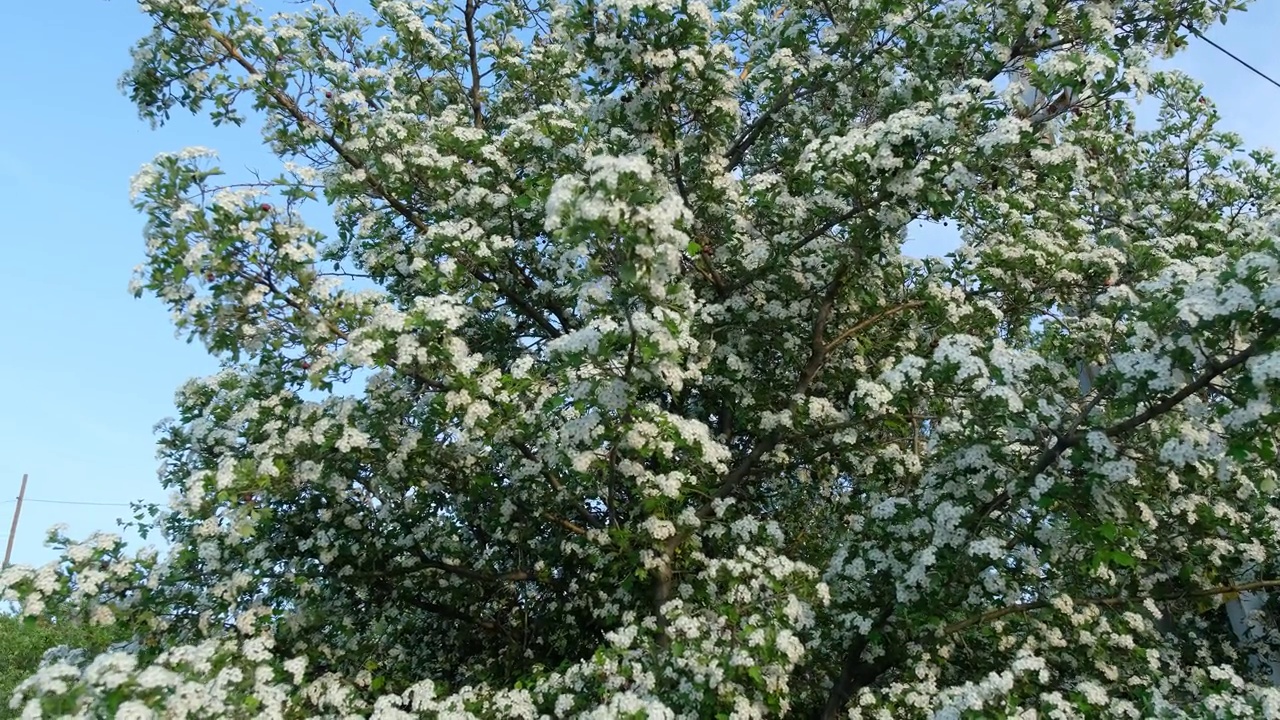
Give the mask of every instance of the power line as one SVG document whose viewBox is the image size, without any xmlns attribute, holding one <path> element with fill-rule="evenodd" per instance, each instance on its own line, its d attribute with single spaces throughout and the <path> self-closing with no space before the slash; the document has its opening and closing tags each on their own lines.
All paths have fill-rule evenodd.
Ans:
<svg viewBox="0 0 1280 720">
<path fill-rule="evenodd" d="M 131 507 L 129 503 L 96 502 L 41 499 L 27 498 L 24 502 L 52 504 L 91 506 Z"/>
<path fill-rule="evenodd" d="M 1213 47 L 1278 88 L 1280 88 L 1280 82 L 1279 82 L 1257 68 L 1245 61 L 1228 50 L 1205 36 L 1197 30 L 1188 26 L 1187 28 L 1190 32 Z"/>
<path fill-rule="evenodd" d="M 93 506 L 128 507 L 133 506 L 129 503 L 96 502 L 84 501 L 79 501 L 57 500 L 26 498 L 23 502 L 34 503 L 59 504 L 68 505 Z M 17 502 L 13 499 L 0 501 L 0 506 L 5 506 Z"/>
</svg>

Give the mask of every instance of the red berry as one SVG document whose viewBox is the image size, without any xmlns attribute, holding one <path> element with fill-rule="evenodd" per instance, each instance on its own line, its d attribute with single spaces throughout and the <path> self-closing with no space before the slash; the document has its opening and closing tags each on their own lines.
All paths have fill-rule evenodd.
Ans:
<svg viewBox="0 0 1280 720">
<path fill-rule="evenodd" d="M 210 272 L 205 274 L 205 277 L 206 281 L 212 283 L 215 279 L 215 277 L 213 273 Z"/>
<path fill-rule="evenodd" d="M 307 370 L 310 368 L 311 364 L 307 361 L 306 362 L 305 360 L 300 362 L 300 366 L 302 370 Z"/>
<path fill-rule="evenodd" d="M 266 203 L 262 203 L 260 207 L 262 211 L 267 212 L 271 211 L 272 207 L 270 204 Z"/>
<path fill-rule="evenodd" d="M 325 92 L 325 97 L 331 99 L 332 97 L 332 92 L 328 91 Z"/>
</svg>

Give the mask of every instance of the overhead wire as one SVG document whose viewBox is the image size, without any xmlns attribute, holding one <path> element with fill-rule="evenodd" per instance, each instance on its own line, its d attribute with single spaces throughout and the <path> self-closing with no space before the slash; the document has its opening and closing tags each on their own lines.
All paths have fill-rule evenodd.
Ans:
<svg viewBox="0 0 1280 720">
<path fill-rule="evenodd" d="M 1205 42 L 1252 72 L 1278 88 L 1280 88 L 1280 81 L 1275 80 L 1267 74 L 1252 65 L 1217 43 L 1207 37 L 1199 31 L 1194 28 L 1188 26 L 1184 26 L 1189 32 Z"/>
<path fill-rule="evenodd" d="M 28 498 L 24 498 L 23 503 L 36 503 L 87 506 L 130 507 L 131 503 L 82 501 Z M 15 499 L 0 501 L 0 506 L 16 503 Z"/>
<path fill-rule="evenodd" d="M 104 502 L 78 501 L 45 499 L 27 498 L 23 502 L 70 505 L 91 506 L 131 507 L 130 503 Z"/>
</svg>

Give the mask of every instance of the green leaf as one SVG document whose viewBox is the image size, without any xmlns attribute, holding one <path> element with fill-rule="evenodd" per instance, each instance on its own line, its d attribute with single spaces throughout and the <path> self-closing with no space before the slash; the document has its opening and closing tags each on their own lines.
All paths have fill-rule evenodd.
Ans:
<svg viewBox="0 0 1280 720">
<path fill-rule="evenodd" d="M 635 282 L 638 276 L 635 266 L 631 264 L 624 264 L 619 270 L 619 279 L 624 283 L 629 284 Z"/>
<path fill-rule="evenodd" d="M 1111 561 L 1117 565 L 1124 567 L 1132 567 L 1136 565 L 1136 559 L 1131 555 L 1123 551 L 1112 551 L 1110 554 Z"/>
</svg>

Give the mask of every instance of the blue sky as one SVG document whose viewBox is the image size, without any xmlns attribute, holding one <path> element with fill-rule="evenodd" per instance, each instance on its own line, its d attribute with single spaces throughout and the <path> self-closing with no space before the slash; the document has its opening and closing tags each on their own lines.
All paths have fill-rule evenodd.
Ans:
<svg viewBox="0 0 1280 720">
<path fill-rule="evenodd" d="M 29 498 L 46 501 L 123 504 L 135 499 L 165 501 L 156 478 L 153 425 L 173 412 L 173 391 L 188 377 L 210 373 L 216 365 L 199 347 L 175 338 L 166 310 L 153 300 L 135 300 L 125 291 L 133 267 L 142 259 L 141 219 L 128 204 L 128 180 L 140 165 L 159 153 L 198 144 L 219 150 L 229 172 L 243 167 L 276 168 L 251 129 L 215 129 L 202 120 L 179 115 L 164 129 L 151 131 L 117 89 L 117 79 L 129 64 L 129 45 L 150 30 L 145 18 L 127 0 L 46 0 L 2 3 L 0 26 L 10 28 L 0 51 L 0 189 L 0 249 L 0 306 L 9 308 L 0 338 L 0 542 L 7 528 L 22 473 L 30 473 Z M 1173 63 L 1201 79 L 1225 116 L 1224 125 L 1242 134 L 1251 145 L 1275 145 L 1280 137 L 1280 91 L 1202 43 L 1193 39 L 1191 49 Z M 128 511 L 126 507 L 30 502 L 24 507 L 13 558 L 16 563 L 43 563 L 54 556 L 42 546 L 45 529 L 58 522 L 69 524 L 73 537 L 115 528 L 115 519 Z M 1280 3 L 1259 3 L 1254 10 L 1211 32 L 1210 37 L 1274 77 L 1280 77 L 1280 56 L 1271 51 L 1280 22 Z M 911 245 L 916 252 L 938 252 L 945 235 L 927 234 Z"/>
</svg>

